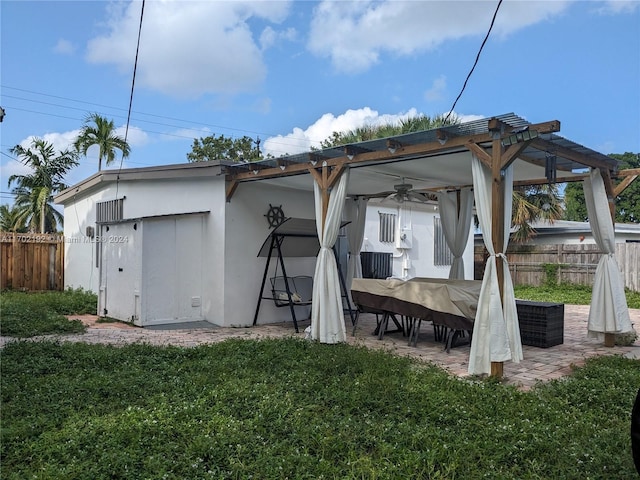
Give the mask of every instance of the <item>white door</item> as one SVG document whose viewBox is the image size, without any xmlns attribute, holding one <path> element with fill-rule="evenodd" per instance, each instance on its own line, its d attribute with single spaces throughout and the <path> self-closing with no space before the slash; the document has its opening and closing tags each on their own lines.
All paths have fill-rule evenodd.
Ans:
<svg viewBox="0 0 640 480">
<path fill-rule="evenodd" d="M 202 320 L 202 284 L 204 215 L 182 215 L 169 218 L 144 220 L 143 252 L 142 270 L 143 274 L 143 301 L 142 324 L 147 325 L 188 322 Z"/>
<path fill-rule="evenodd" d="M 139 239 L 141 235 L 140 222 L 124 222 L 102 226 L 95 239 L 101 251 L 100 278 L 100 314 L 123 321 L 136 322 L 140 312 L 140 264 Z"/>
</svg>

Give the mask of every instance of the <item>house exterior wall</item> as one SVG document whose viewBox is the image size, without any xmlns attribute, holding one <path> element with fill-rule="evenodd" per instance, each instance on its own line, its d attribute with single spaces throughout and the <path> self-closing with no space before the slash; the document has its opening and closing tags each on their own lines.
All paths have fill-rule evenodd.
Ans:
<svg viewBox="0 0 640 480">
<path fill-rule="evenodd" d="M 362 251 L 393 253 L 393 276 L 399 278 L 429 277 L 434 278 L 448 278 L 451 266 L 436 266 L 434 260 L 435 230 L 434 221 L 439 215 L 435 206 L 412 203 L 396 204 L 382 204 L 374 202 L 369 202 Z M 411 237 L 410 242 L 402 244 L 411 248 L 398 248 L 396 242 L 391 243 L 379 241 L 379 213 L 389 213 L 397 215 L 396 234 L 396 240 L 401 229 Z M 474 266 L 473 233 L 472 228 L 463 257 L 465 265 L 465 279 L 473 279 Z"/>
<path fill-rule="evenodd" d="M 225 225 L 225 183 L 222 177 L 185 178 L 176 178 L 169 180 L 140 180 L 120 182 L 118 186 L 118 198 L 125 198 L 123 205 L 123 219 L 137 219 L 156 216 L 185 214 L 208 211 L 204 216 L 202 231 L 203 244 L 202 257 L 199 262 L 203 265 L 201 307 L 202 317 L 208 320 L 218 313 L 224 301 L 224 277 L 218 273 L 224 271 Z M 96 265 L 96 242 L 92 242 L 85 237 L 86 226 L 96 226 L 96 202 L 116 199 L 116 184 L 108 184 L 65 204 L 65 285 L 74 288 L 80 287 L 99 293 L 99 269 Z M 102 240 L 109 242 L 109 235 L 102 235 Z"/>
<path fill-rule="evenodd" d="M 173 178 L 169 180 L 152 179 L 121 181 L 118 187 L 118 198 L 123 198 L 123 218 L 139 221 L 137 243 L 141 259 L 127 268 L 133 276 L 128 283 L 133 291 L 116 294 L 127 296 L 126 320 L 136 317 L 141 325 L 200 318 L 217 325 L 243 327 L 253 324 L 267 259 L 256 255 L 271 230 L 266 217 L 270 206 L 281 207 L 285 217 L 315 218 L 313 192 L 276 187 L 267 181 L 240 184 L 230 202 L 226 202 L 224 177 L 207 176 L 202 178 Z M 438 214 L 433 208 L 414 205 L 388 206 L 371 203 L 368 208 L 363 251 L 391 252 L 394 258 L 393 275 L 399 277 L 448 277 L 449 266 L 434 266 L 434 219 Z M 87 226 L 96 227 L 96 202 L 116 199 L 115 184 L 107 184 L 87 191 L 65 204 L 65 224 L 66 248 L 65 283 L 72 288 L 81 287 L 99 293 L 100 272 L 96 265 L 96 244 L 87 240 L 84 234 Z M 400 249 L 394 244 L 378 242 L 378 211 L 398 214 L 398 227 L 407 229 L 411 234 L 411 248 Z M 262 299 L 257 324 L 291 321 L 289 308 L 276 308 L 272 300 Z M 316 258 L 286 258 L 285 263 L 288 276 L 314 275 Z M 153 258 L 170 257 L 172 250 L 181 263 L 188 266 L 201 281 L 196 281 L 177 265 L 167 261 L 164 269 Z M 170 228 L 175 222 L 196 217 L 200 218 L 189 230 L 189 237 L 179 238 L 183 228 Z M 473 278 L 472 234 L 465 255 L 465 278 Z M 154 287 L 153 294 L 168 302 L 166 316 L 145 298 Z M 264 296 L 270 296 L 270 278 L 282 272 L 276 271 L 276 261 L 273 257 L 266 278 Z M 309 307 L 296 307 L 297 319 L 309 318 Z M 191 237 L 201 231 L 201 239 L 194 243 Z M 184 297 L 171 302 L 176 294 Z M 108 235 L 101 235 L 108 241 Z"/>
<path fill-rule="evenodd" d="M 313 192 L 272 187 L 266 182 L 256 182 L 239 185 L 230 202 L 226 204 L 225 232 L 224 307 L 213 320 L 215 324 L 229 326 L 252 326 L 267 259 L 262 257 L 257 257 L 258 251 L 271 231 L 266 216 L 270 206 L 281 207 L 286 218 L 315 218 Z M 257 324 L 287 321 L 291 321 L 291 315 L 288 308 L 276 308 L 273 301 L 266 299 L 261 302 Z M 315 268 L 315 258 L 284 258 L 288 276 L 305 275 L 313 276 Z M 264 296 L 270 296 L 270 284 L 269 279 L 275 275 L 276 257 L 271 260 L 266 280 Z M 309 307 L 296 307 L 296 315 L 298 319 L 309 318 Z M 279 276 L 282 274 L 278 265 Z"/>
</svg>

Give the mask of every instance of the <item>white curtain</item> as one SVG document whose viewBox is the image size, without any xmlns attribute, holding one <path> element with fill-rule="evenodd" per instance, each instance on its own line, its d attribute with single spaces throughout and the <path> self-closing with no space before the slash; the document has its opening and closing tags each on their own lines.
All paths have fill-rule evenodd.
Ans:
<svg viewBox="0 0 640 480">
<path fill-rule="evenodd" d="M 347 199 L 345 206 L 346 219 L 351 222 L 347 227 L 347 237 L 349 245 L 349 251 L 346 283 L 348 292 L 350 290 L 353 278 L 362 278 L 362 270 L 360 252 L 363 243 L 366 217 L 367 199 L 360 197 L 353 199 Z"/>
<path fill-rule="evenodd" d="M 322 221 L 322 194 L 320 186 L 314 181 L 315 212 L 317 229 L 320 245 L 320 250 L 317 257 L 313 286 L 312 307 L 310 338 L 325 343 L 336 343 L 346 341 L 346 332 L 344 320 L 340 283 L 335 256 L 332 249 L 337 239 L 340 227 L 344 205 L 349 174 L 348 169 L 345 169 L 330 194 L 328 209 L 323 230 Z"/>
<path fill-rule="evenodd" d="M 469 374 L 491 374 L 491 362 L 500 362 L 511 360 L 518 364 L 522 357 L 522 348 L 513 286 L 505 253 L 494 251 L 492 235 L 492 175 L 477 157 L 473 154 L 472 163 L 474 194 L 477 213 L 485 245 L 489 253 L 482 284 L 475 318 L 468 370 Z M 505 193 L 504 202 L 504 251 L 508 245 L 512 210 L 513 168 L 509 167 L 504 172 Z M 497 273 L 497 260 L 503 261 L 503 302 L 501 299 Z"/>
<path fill-rule="evenodd" d="M 599 169 L 591 169 L 589 178 L 585 179 L 583 186 L 589 220 L 594 237 L 598 246 L 604 253 L 597 266 L 594 282 L 588 322 L 588 328 L 589 336 L 601 337 L 605 333 L 624 333 L 632 330 L 624 289 L 624 283 L 615 256 L 615 231 L 610 212 L 605 186 Z"/>
<path fill-rule="evenodd" d="M 454 257 L 449 275 L 449 279 L 464 279 L 464 261 L 462 256 L 465 250 L 468 240 L 471 223 L 472 208 L 473 202 L 473 195 L 470 188 L 465 188 L 460 191 L 460 204 L 458 207 L 458 194 L 455 192 L 442 192 L 438 194 L 438 200 L 441 222 L 446 242 Z"/>
</svg>

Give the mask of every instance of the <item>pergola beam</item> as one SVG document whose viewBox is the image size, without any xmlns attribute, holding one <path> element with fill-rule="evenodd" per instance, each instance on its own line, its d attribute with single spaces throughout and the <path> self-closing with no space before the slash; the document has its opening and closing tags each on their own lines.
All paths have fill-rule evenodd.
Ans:
<svg viewBox="0 0 640 480">
<path fill-rule="evenodd" d="M 422 155 L 426 156 L 449 152 L 459 147 L 467 147 L 467 144 L 480 144 L 493 142 L 495 132 L 491 131 L 485 133 L 452 137 L 448 137 L 443 145 L 438 141 L 429 142 L 413 145 L 403 145 L 392 153 L 387 149 L 368 152 L 355 152 L 351 159 L 347 155 L 331 158 L 325 158 L 321 161 L 326 162 L 328 167 L 333 167 L 341 163 L 358 165 L 362 163 L 393 160 L 401 161 L 405 157 L 416 157 Z M 316 160 L 312 157 L 319 154 L 313 152 L 310 156 L 310 161 L 286 165 L 283 171 L 280 166 L 272 167 L 264 167 L 258 172 L 240 172 L 233 174 L 233 179 L 240 182 L 245 181 L 294 175 L 308 172 L 310 163 Z M 541 134 L 559 131 L 560 127 L 560 121 L 554 120 L 528 126 L 531 130 L 535 130 Z M 508 134 L 513 128 L 499 121 L 502 125 L 500 135 Z M 490 125 L 497 123 L 498 119 L 492 119 L 488 121 Z"/>
<path fill-rule="evenodd" d="M 568 148 L 559 146 L 541 138 L 535 138 L 530 145 L 541 150 L 549 152 L 553 152 L 557 155 L 564 157 L 575 162 L 579 163 L 588 167 L 611 170 L 612 163 L 607 162 L 595 159 L 589 156 L 572 150 Z"/>
</svg>

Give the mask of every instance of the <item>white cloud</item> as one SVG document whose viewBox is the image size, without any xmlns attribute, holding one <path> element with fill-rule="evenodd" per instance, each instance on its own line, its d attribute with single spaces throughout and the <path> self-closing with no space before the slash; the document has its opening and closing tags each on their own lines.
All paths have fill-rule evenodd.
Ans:
<svg viewBox="0 0 640 480">
<path fill-rule="evenodd" d="M 603 3 L 605 5 L 597 9 L 597 13 L 603 14 L 614 15 L 618 14 L 631 13 L 640 7 L 640 3 L 636 0 L 609 0 Z"/>
<path fill-rule="evenodd" d="M 444 42 L 470 36 L 482 36 L 487 32 L 495 9 L 495 2 L 477 1 L 460 2 L 446 1 L 380 1 L 337 2 L 330 0 L 325 0 L 315 9 L 310 28 L 308 47 L 314 54 L 330 58 L 335 69 L 347 73 L 358 73 L 366 70 L 379 61 L 381 54 L 386 53 L 402 56 L 435 49 Z M 562 13 L 570 2 L 566 1 L 529 1 L 525 2 L 503 2 L 497 17 L 493 31 L 494 35 L 503 36 Z"/>
<path fill-rule="evenodd" d="M 164 0 L 147 3 L 144 13 L 138 64 L 138 81 L 140 85 L 177 97 L 196 97 L 205 93 L 234 93 L 254 90 L 266 77 L 266 68 L 260 47 L 254 38 L 249 24 L 250 20 L 260 20 L 275 23 L 282 21 L 288 13 L 290 2 L 285 1 L 271 2 L 238 1 L 230 2 L 191 2 Z M 124 8 L 112 8 L 107 33 L 88 42 L 87 57 L 90 62 L 114 64 L 124 73 L 130 72 L 134 62 L 140 15 L 140 2 L 131 2 Z M 281 35 L 273 30 L 264 32 L 264 45 L 276 41 Z M 284 37 L 292 34 L 284 32 Z"/>
<path fill-rule="evenodd" d="M 297 36 L 297 31 L 293 28 L 289 28 L 285 30 L 279 31 L 274 30 L 271 26 L 267 26 L 262 32 L 260 36 L 260 45 L 262 50 L 266 50 L 281 41 L 291 41 L 295 40 Z"/>
<path fill-rule="evenodd" d="M 66 55 L 71 55 L 75 53 L 76 47 L 70 41 L 63 39 L 59 39 L 53 49 L 55 53 Z"/>
<path fill-rule="evenodd" d="M 447 87 L 446 78 L 444 75 L 441 75 L 433 81 L 431 88 L 426 91 L 424 96 L 427 101 L 435 101 L 442 100 L 446 91 L 446 85 Z"/>
<path fill-rule="evenodd" d="M 331 113 L 324 114 L 315 122 L 305 129 L 295 127 L 291 133 L 268 138 L 263 145 L 263 155 L 271 154 L 275 157 L 306 152 L 310 151 L 312 147 L 319 148 L 322 141 L 330 137 L 333 132 L 341 132 L 350 131 L 365 126 L 372 126 L 396 124 L 403 120 L 423 115 L 413 108 L 404 113 L 392 114 L 381 114 L 367 106 L 356 110 L 348 110 L 344 113 L 336 117 Z M 483 115 L 469 114 L 460 114 L 454 112 L 452 113 L 461 123 L 487 118 Z"/>
<path fill-rule="evenodd" d="M 72 149 L 73 143 L 81 130 L 77 129 L 60 133 L 52 132 L 37 136 L 30 136 L 22 140 L 20 144 L 23 148 L 28 149 L 32 147 L 32 141 L 35 137 L 40 138 L 53 145 L 56 154 L 68 149 Z"/>
<path fill-rule="evenodd" d="M 2 165 L 2 178 L 0 187 L 4 191 L 8 186 L 8 181 L 11 176 L 16 175 L 24 175 L 30 173 L 31 169 L 18 160 L 11 159 Z M 14 184 L 12 187 L 16 185 Z"/>
<path fill-rule="evenodd" d="M 348 110 L 344 113 L 336 117 L 331 113 L 326 113 L 315 122 L 304 130 L 296 126 L 290 134 L 271 137 L 265 141 L 263 151 L 265 155 L 270 154 L 276 157 L 288 154 L 294 154 L 308 151 L 313 147 L 320 148 L 320 143 L 331 136 L 333 132 L 341 132 L 353 130 L 366 125 L 371 126 L 396 123 L 404 119 L 420 115 L 414 107 L 405 113 L 393 114 L 380 114 L 368 107 L 355 110 Z"/>
<path fill-rule="evenodd" d="M 149 138 L 148 134 L 139 128 L 134 126 L 129 126 L 128 132 L 126 132 L 126 125 L 116 128 L 114 133 L 124 139 L 126 135 L 127 142 L 132 149 L 136 147 L 144 146 L 149 143 Z"/>
</svg>

